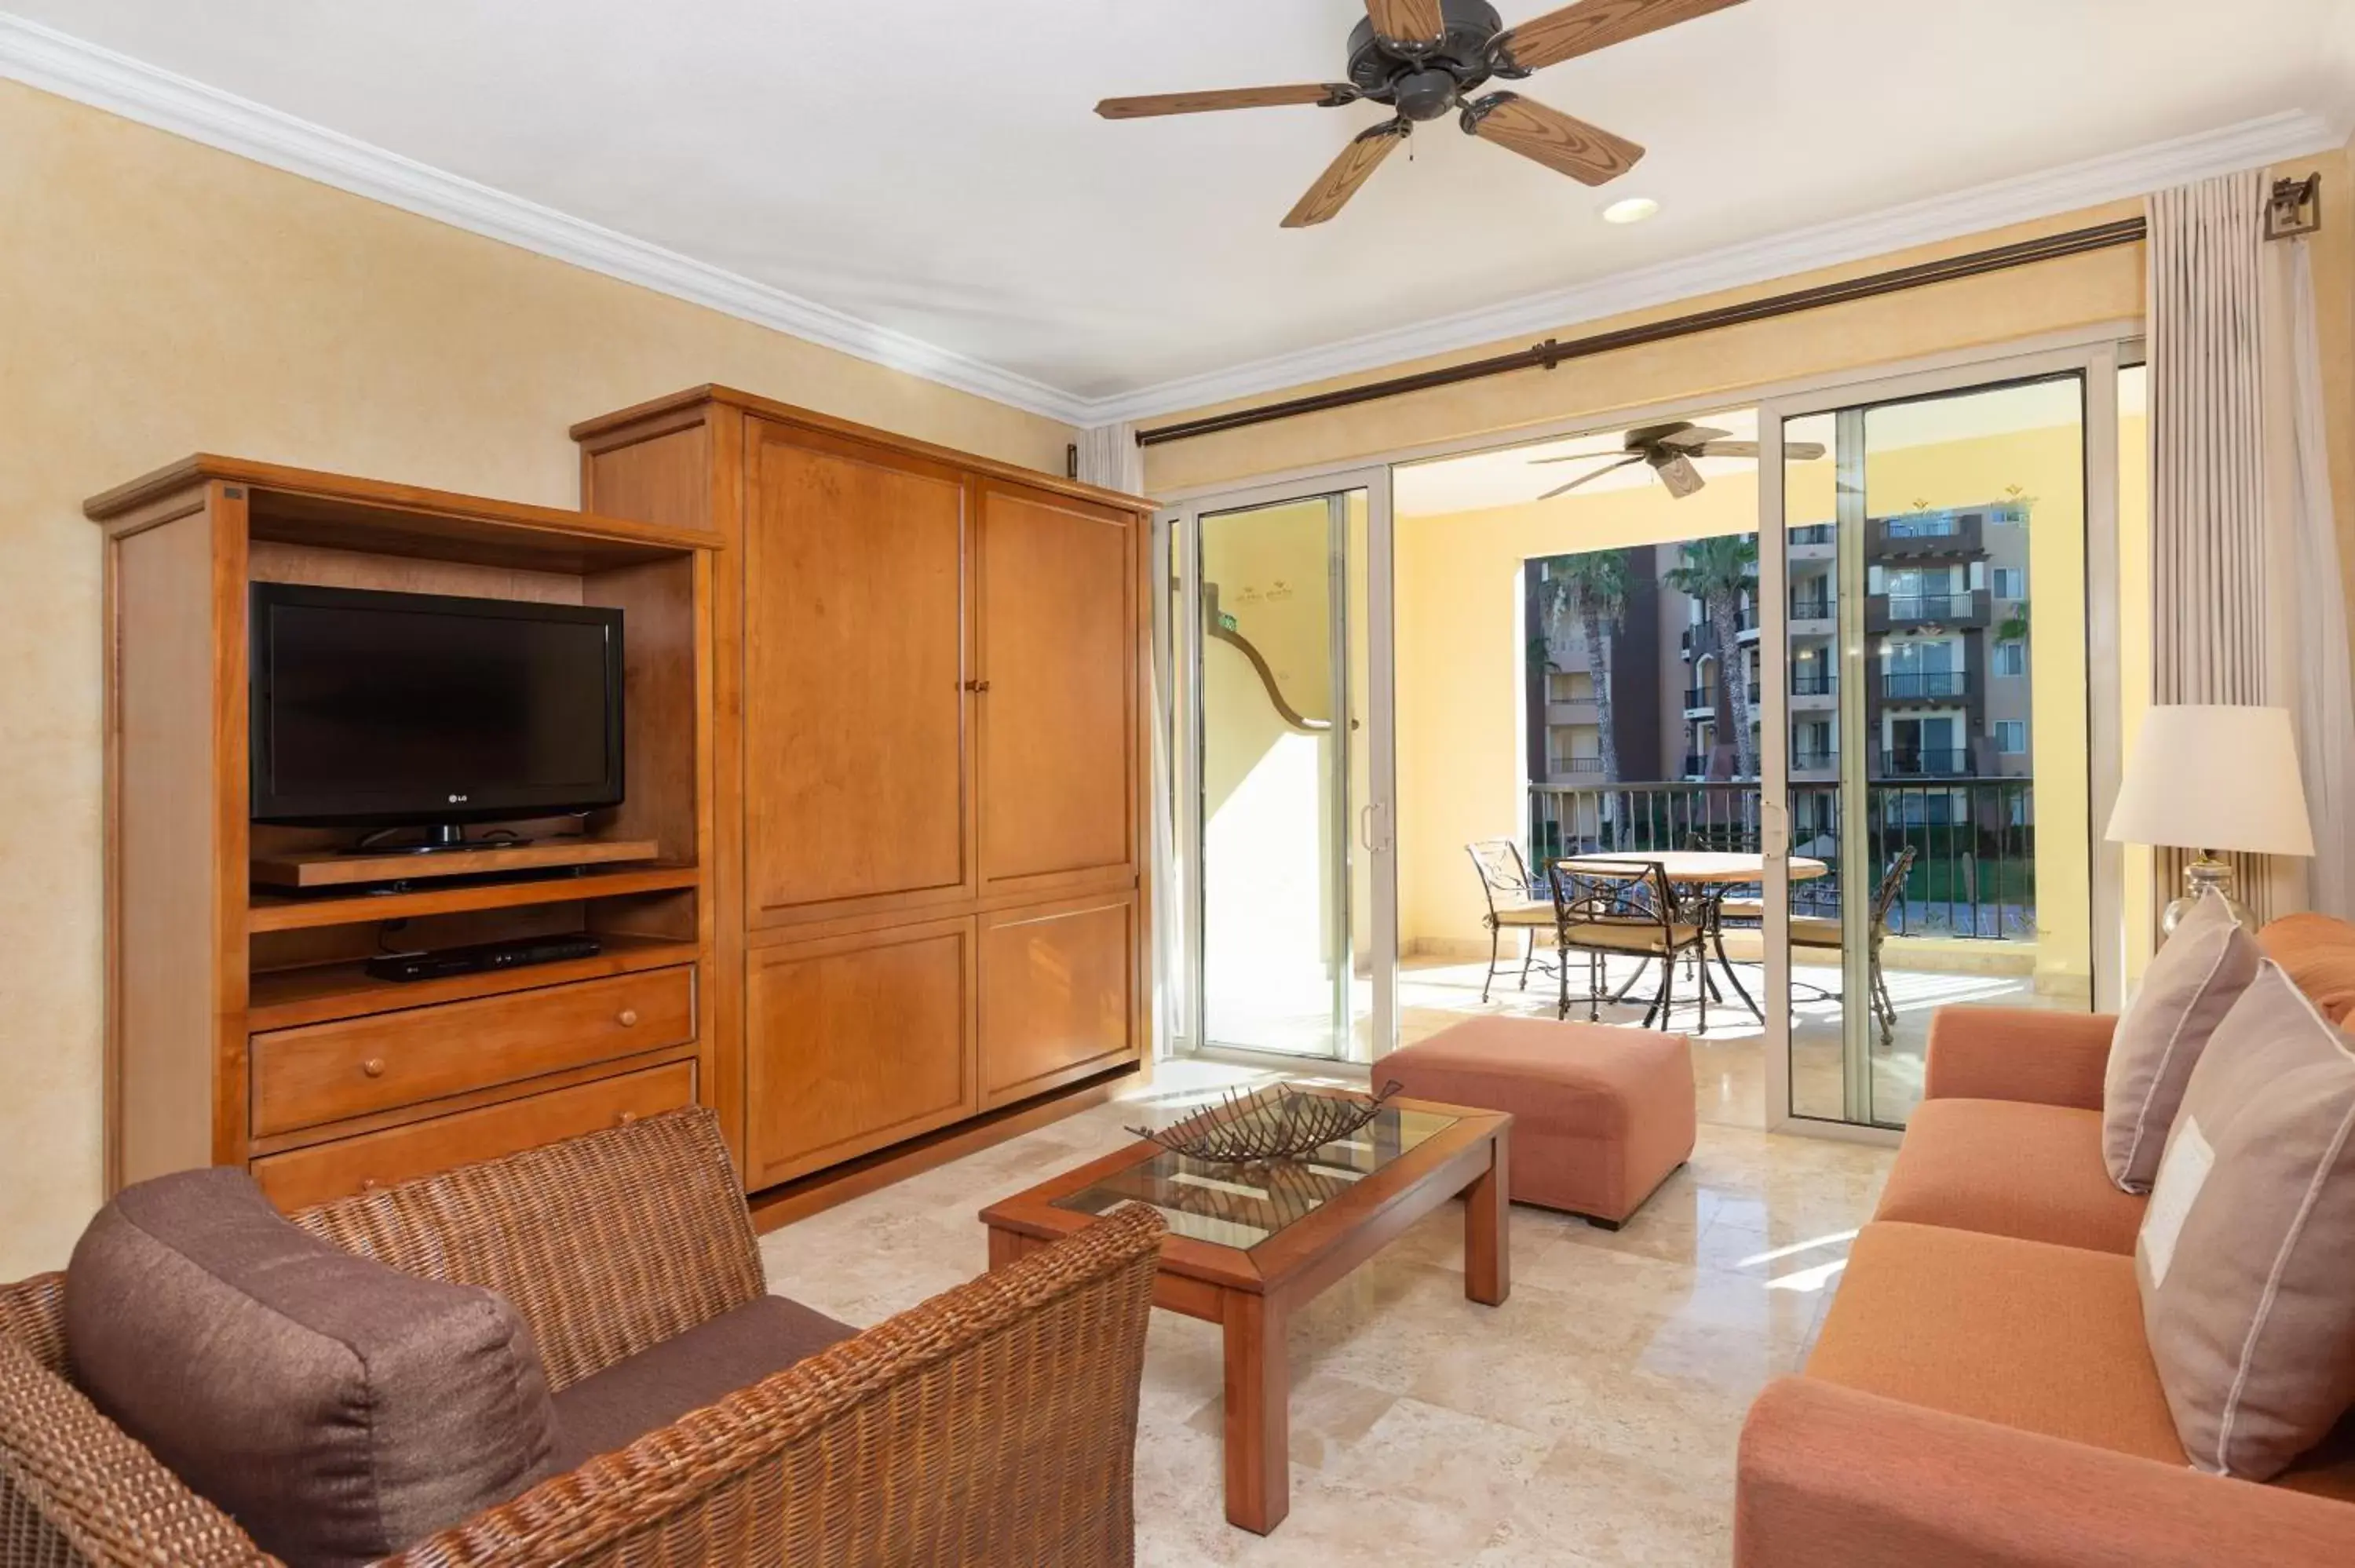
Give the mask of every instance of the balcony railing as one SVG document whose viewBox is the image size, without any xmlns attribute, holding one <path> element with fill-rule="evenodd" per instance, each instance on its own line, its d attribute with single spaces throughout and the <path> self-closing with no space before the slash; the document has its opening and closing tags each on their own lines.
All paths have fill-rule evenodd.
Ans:
<svg viewBox="0 0 2355 1568">
<path fill-rule="evenodd" d="M 1894 538 L 1953 537 L 1958 531 L 1956 517 L 1950 514 L 1924 514 L 1916 515 L 1891 517 L 1884 524 L 1888 537 Z"/>
<path fill-rule="evenodd" d="M 1875 777 L 1888 779 L 1918 778 L 1964 778 L 1973 773 L 1971 753 L 1966 749 L 1899 747 L 1884 749 L 1876 754 Z"/>
<path fill-rule="evenodd" d="M 1791 693 L 1798 696 L 1828 696 L 1836 694 L 1838 688 L 1837 673 L 1828 668 L 1811 668 L 1797 666 L 1793 669 L 1791 676 Z"/>
<path fill-rule="evenodd" d="M 1890 618 L 1893 620 L 1938 620 L 1960 619 L 1968 616 L 1972 608 L 1972 595 L 1966 593 L 1891 595 L 1888 599 Z"/>
<path fill-rule="evenodd" d="M 1828 594 L 1798 594 L 1792 597 L 1789 617 L 1795 620 L 1818 620 L 1834 619 L 1837 612 L 1837 601 L 1835 597 Z"/>
<path fill-rule="evenodd" d="M 1867 868 L 1857 883 L 1868 896 L 1880 872 L 1908 844 L 1917 858 L 1889 921 L 1891 933 L 1917 937 L 2033 940 L 2036 933 L 2034 793 L 2031 780 L 1868 785 L 1864 801 Z M 1532 785 L 1529 794 L 1531 865 L 1578 853 L 1708 849 L 1755 853 L 1761 849 L 1760 795 L 1755 782 L 1685 782 L 1594 786 Z M 1826 863 L 1827 876 L 1790 885 L 1793 913 L 1839 917 L 1843 876 L 1839 786 L 1802 783 L 1789 788 L 1793 853 Z"/>
<path fill-rule="evenodd" d="M 1892 700 L 1917 700 L 1937 698 L 1959 698 L 1967 694 L 1967 674 L 1963 672 L 1935 671 L 1886 672 L 1882 677 L 1882 695 Z"/>
<path fill-rule="evenodd" d="M 1830 546 L 1836 543 L 1835 524 L 1818 524 L 1786 530 L 1787 544 L 1796 546 Z"/>
<path fill-rule="evenodd" d="M 1708 708 L 1713 710 L 1718 703 L 1720 687 L 1687 689 L 1684 699 L 1685 708 L 1689 711 Z M 1747 695 L 1751 704 L 1757 705 L 1763 700 L 1763 689 L 1760 683 L 1754 681 L 1748 683 Z"/>
<path fill-rule="evenodd" d="M 1574 775 L 1599 772 L 1602 767 L 1600 752 L 1572 752 L 1550 756 L 1548 760 L 1550 772 L 1558 775 Z"/>
<path fill-rule="evenodd" d="M 1838 750 L 1834 748 L 1795 747 L 1790 755 L 1790 766 L 1795 770 L 1817 771 L 1835 769 L 1838 766 Z"/>
</svg>

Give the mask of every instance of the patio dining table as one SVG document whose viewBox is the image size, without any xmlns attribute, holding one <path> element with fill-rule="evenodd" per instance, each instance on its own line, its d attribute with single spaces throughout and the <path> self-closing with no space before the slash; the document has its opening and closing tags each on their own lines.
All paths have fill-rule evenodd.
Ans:
<svg viewBox="0 0 2355 1568">
<path fill-rule="evenodd" d="M 1743 987 L 1725 950 L 1721 905 L 1734 889 L 1764 883 L 1767 857 L 1758 853 L 1697 851 L 1634 851 L 1600 853 L 1561 857 L 1555 863 L 1596 863 L 1660 865 L 1665 879 L 1691 899 L 1715 953 L 1719 967 L 1747 1009 L 1763 1023 L 1763 1010 Z M 1813 880 L 1829 874 L 1827 862 L 1792 855 L 1786 859 L 1788 879 L 1795 882 Z"/>
</svg>

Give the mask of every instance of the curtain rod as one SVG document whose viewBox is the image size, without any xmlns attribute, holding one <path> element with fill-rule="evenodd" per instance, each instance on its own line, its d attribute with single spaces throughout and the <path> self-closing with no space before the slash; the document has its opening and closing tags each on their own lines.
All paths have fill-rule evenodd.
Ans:
<svg viewBox="0 0 2355 1568">
<path fill-rule="evenodd" d="M 1550 370 L 1563 362 L 2138 242 L 2146 237 L 2146 220 L 2137 217 L 1774 295 L 1567 341 L 1549 339 L 1523 350 L 1458 365 L 1231 411 L 1138 431 L 1136 440 L 1144 448 L 1529 369 Z"/>
</svg>

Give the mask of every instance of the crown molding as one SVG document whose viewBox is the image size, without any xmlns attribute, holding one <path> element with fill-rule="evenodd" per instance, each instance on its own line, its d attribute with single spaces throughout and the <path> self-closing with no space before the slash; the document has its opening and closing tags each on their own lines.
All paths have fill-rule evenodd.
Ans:
<svg viewBox="0 0 2355 1568">
<path fill-rule="evenodd" d="M 1552 291 L 1090 401 L 1091 422 L 1144 419 L 1309 385 L 1793 276 L 2147 194 L 2171 185 L 2341 146 L 2348 135 L 2344 125 L 2318 113 L 2293 111 L 1732 246 Z"/>
<path fill-rule="evenodd" d="M 2334 105 L 2330 115 L 2294 111 L 1603 278 L 1589 282 L 1106 397 L 1089 398 L 447 172 L 0 11 L 0 76 L 261 164 L 1014 408 L 1081 427 L 1144 419 L 1394 366 L 2045 217 L 2188 181 L 2344 145 L 2355 104 Z"/>
<path fill-rule="evenodd" d="M 424 164 L 11 15 L 0 12 L 0 76 L 386 205 L 714 310 L 968 393 L 1071 424 L 1088 423 L 1088 402 L 1046 384 Z"/>
</svg>

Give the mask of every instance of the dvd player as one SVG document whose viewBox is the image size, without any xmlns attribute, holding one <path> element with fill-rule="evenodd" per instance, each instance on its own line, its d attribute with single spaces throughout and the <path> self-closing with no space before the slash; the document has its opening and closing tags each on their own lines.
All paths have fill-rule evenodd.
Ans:
<svg viewBox="0 0 2355 1568">
<path fill-rule="evenodd" d="M 398 982 L 417 981 L 593 957 L 602 950 L 595 937 L 577 933 L 557 936 L 522 938 L 429 950 L 410 951 L 372 956 L 365 962 L 366 972 L 373 978 Z"/>
</svg>

